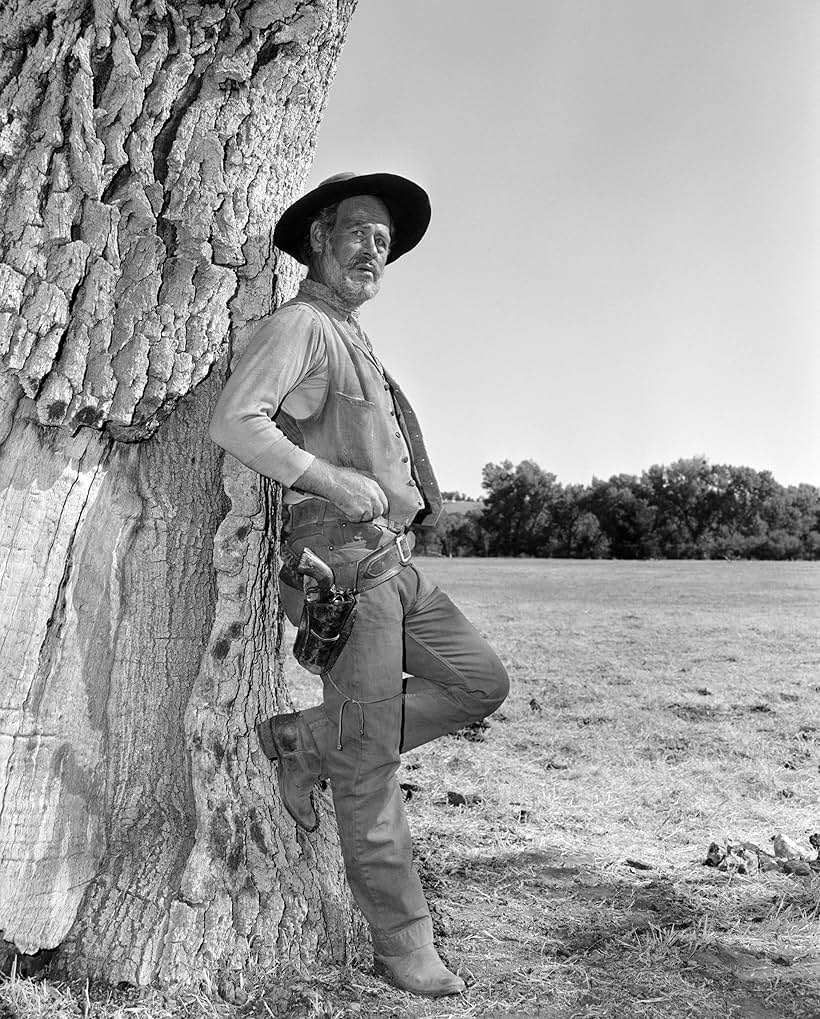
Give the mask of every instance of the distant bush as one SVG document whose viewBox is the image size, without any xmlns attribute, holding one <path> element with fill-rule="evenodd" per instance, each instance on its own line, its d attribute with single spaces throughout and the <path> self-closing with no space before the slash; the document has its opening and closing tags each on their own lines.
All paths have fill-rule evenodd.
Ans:
<svg viewBox="0 0 820 1019">
<path fill-rule="evenodd" d="M 820 560 L 820 489 L 807 484 L 785 487 L 777 483 L 770 472 L 710 463 L 705 457 L 695 457 L 664 465 L 653 465 L 639 477 L 621 474 L 604 481 L 594 477 L 590 485 L 564 485 L 532 460 L 485 465 L 483 472 L 484 500 L 474 501 L 454 491 L 432 535 L 428 531 L 422 543 L 423 550 L 451 555 L 646 559 L 653 558 Z"/>
</svg>

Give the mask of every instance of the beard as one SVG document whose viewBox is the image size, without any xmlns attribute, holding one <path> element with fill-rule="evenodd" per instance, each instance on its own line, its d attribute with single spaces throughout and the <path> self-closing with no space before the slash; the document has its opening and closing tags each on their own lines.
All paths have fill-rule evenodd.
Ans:
<svg viewBox="0 0 820 1019">
<path fill-rule="evenodd" d="M 320 260 L 320 267 L 324 282 L 345 305 L 355 308 L 377 295 L 381 285 L 381 273 L 378 267 L 367 258 L 353 258 L 343 265 L 336 257 L 331 249 L 330 244 L 326 241 L 323 248 Z M 371 277 L 364 275 L 351 275 L 359 266 L 370 266 L 375 274 Z"/>
</svg>

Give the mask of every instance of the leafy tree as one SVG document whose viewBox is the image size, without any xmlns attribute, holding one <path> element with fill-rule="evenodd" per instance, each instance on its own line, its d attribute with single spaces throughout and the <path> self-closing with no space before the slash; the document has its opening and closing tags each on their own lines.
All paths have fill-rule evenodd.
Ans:
<svg viewBox="0 0 820 1019">
<path fill-rule="evenodd" d="M 808 485 L 779 487 L 763 502 L 761 515 L 766 525 L 766 531 L 749 551 L 754 558 L 781 559 L 816 558 L 820 539 L 820 491 Z"/>
<path fill-rule="evenodd" d="M 540 556 L 642 558 L 655 556 L 673 558 L 767 558 L 771 559 L 818 558 L 820 554 L 820 490 L 808 484 L 786 488 L 777 483 L 770 472 L 712 463 L 704 457 L 693 457 L 649 468 L 640 478 L 622 473 L 605 481 L 594 477 L 590 485 L 561 485 L 554 476 L 529 459 L 515 466 L 509 461 L 484 466 L 483 481 L 486 497 L 484 510 L 473 520 L 471 514 L 449 519 L 440 525 L 440 539 L 448 554 L 474 554 Z"/>
<path fill-rule="evenodd" d="M 486 555 L 487 542 L 485 533 L 480 523 L 481 511 L 469 511 L 465 513 L 455 513 L 443 514 L 440 523 L 440 529 L 442 552 L 449 556 L 479 556 Z"/>
<path fill-rule="evenodd" d="M 779 487 L 769 472 L 758 472 L 751 468 L 729 466 L 724 468 L 728 476 L 728 482 L 724 491 L 720 528 L 714 544 L 715 554 L 727 557 L 747 556 L 752 548 L 766 536 L 767 524 L 762 513 L 766 502 L 775 495 Z"/>
<path fill-rule="evenodd" d="M 610 556 L 621 559 L 646 558 L 656 553 L 657 549 L 653 536 L 655 511 L 648 498 L 646 490 L 637 477 L 620 473 L 605 481 L 594 477 L 583 498 L 585 507 L 597 518 L 602 533 L 606 539 Z"/>
<path fill-rule="evenodd" d="M 787 489 L 787 496 L 791 512 L 794 530 L 799 536 L 801 544 L 801 558 L 814 559 L 820 557 L 820 491 L 817 487 L 806 484 L 791 486 Z"/>
<path fill-rule="evenodd" d="M 555 529 L 554 511 L 561 497 L 561 487 L 555 475 L 544 471 L 534 461 L 526 460 L 514 467 L 509 460 L 498 464 L 487 464 L 483 470 L 483 486 L 486 492 L 485 507 L 480 519 L 482 527 L 487 534 L 489 554 L 508 556 L 520 555 L 533 556 L 550 554 L 551 537 Z"/>
<path fill-rule="evenodd" d="M 713 549 L 713 541 L 721 525 L 729 479 L 726 468 L 710 465 L 704 456 L 679 460 L 667 466 L 654 465 L 642 476 L 642 484 L 655 511 L 653 530 L 659 548 L 665 556 L 672 558 L 708 558 Z"/>
<path fill-rule="evenodd" d="M 556 494 L 552 506 L 552 519 L 546 543 L 539 554 L 568 558 L 599 558 L 608 554 L 609 542 L 595 514 L 589 510 L 586 500 L 586 487 L 579 485 L 562 486 Z"/>
</svg>

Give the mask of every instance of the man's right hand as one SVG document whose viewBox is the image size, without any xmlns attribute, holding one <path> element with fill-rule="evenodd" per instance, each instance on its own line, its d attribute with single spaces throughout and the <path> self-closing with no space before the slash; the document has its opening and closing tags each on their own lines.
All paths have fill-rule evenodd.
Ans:
<svg viewBox="0 0 820 1019">
<path fill-rule="evenodd" d="M 348 520 L 355 522 L 365 522 L 388 513 L 388 501 L 384 492 L 375 480 L 351 468 L 337 467 L 317 457 L 292 486 L 296 490 L 323 497 L 335 505 Z"/>
<path fill-rule="evenodd" d="M 348 520 L 357 522 L 368 521 L 380 516 L 387 515 L 388 503 L 386 495 L 375 480 L 352 469 L 342 468 L 335 468 L 338 474 L 336 489 L 331 500 Z"/>
</svg>

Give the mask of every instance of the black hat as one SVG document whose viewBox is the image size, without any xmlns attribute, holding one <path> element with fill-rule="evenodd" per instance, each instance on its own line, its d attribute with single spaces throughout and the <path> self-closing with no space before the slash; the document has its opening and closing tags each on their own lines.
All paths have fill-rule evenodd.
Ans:
<svg viewBox="0 0 820 1019">
<path fill-rule="evenodd" d="M 306 264 L 303 250 L 309 225 L 323 209 L 350 197 L 372 195 L 382 200 L 387 207 L 393 220 L 396 237 L 386 261 L 390 263 L 411 249 L 421 240 L 429 224 L 431 213 L 428 195 L 420 186 L 401 176 L 385 173 L 358 175 L 352 172 L 344 172 L 324 180 L 314 189 L 299 199 L 286 210 L 277 224 L 274 233 L 274 243 L 301 263 Z"/>
</svg>

